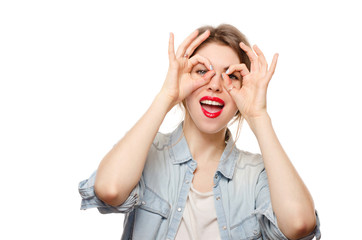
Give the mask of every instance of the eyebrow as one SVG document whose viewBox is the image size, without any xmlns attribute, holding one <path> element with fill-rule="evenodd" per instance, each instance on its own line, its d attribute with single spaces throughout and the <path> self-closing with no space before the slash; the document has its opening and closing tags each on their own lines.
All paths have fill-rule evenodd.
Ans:
<svg viewBox="0 0 362 240">
<path fill-rule="evenodd" d="M 227 66 L 223 68 L 224 72 L 229 69 L 231 65 Z M 203 63 L 199 63 L 194 66 L 195 67 L 199 65 L 206 67 Z"/>
</svg>

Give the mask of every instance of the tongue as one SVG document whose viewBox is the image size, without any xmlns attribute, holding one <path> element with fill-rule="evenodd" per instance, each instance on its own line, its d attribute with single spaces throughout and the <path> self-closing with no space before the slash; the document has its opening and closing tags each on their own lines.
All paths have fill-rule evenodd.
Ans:
<svg viewBox="0 0 362 240">
<path fill-rule="evenodd" d="M 221 111 L 222 107 L 220 106 L 216 106 L 212 105 L 202 104 L 202 107 L 208 112 L 213 113 Z"/>
</svg>

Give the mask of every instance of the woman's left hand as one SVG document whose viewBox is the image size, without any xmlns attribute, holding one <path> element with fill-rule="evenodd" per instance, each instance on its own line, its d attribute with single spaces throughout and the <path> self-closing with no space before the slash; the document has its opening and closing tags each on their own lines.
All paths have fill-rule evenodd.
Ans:
<svg viewBox="0 0 362 240">
<path fill-rule="evenodd" d="M 269 68 L 264 55 L 260 49 L 255 44 L 253 48 L 254 51 L 249 47 L 243 43 L 239 43 L 241 48 L 249 57 L 251 64 L 250 72 L 244 63 L 240 64 L 231 65 L 226 73 L 222 73 L 225 88 L 232 97 L 243 117 L 248 121 L 262 116 L 267 113 L 266 104 L 267 87 L 274 73 L 277 64 L 278 54 L 274 55 L 271 65 Z M 238 84 L 237 80 L 231 80 L 229 75 L 234 72 L 240 72 L 242 79 L 242 83 Z"/>
</svg>

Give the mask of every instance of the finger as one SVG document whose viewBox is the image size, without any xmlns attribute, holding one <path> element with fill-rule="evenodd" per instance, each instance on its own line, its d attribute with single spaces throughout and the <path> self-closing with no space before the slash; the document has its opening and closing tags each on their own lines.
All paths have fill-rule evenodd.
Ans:
<svg viewBox="0 0 362 240">
<path fill-rule="evenodd" d="M 241 76 L 243 77 L 249 74 L 250 73 L 246 65 L 244 64 L 233 64 L 235 65 L 231 65 L 226 72 L 226 74 L 231 74 L 235 72 L 236 71 L 240 72 Z"/>
<path fill-rule="evenodd" d="M 168 53 L 170 63 L 171 62 L 175 60 L 176 56 L 175 57 L 174 46 L 174 35 L 171 31 L 169 39 Z"/>
<path fill-rule="evenodd" d="M 269 82 L 273 75 L 275 71 L 279 55 L 277 52 L 276 54 L 274 54 L 272 62 L 269 69 L 267 73 L 268 82 Z"/>
<path fill-rule="evenodd" d="M 254 45 L 254 48 L 253 48 L 258 57 L 259 62 L 260 66 L 260 68 L 263 72 L 267 72 L 268 68 L 268 65 L 265 57 L 263 53 L 257 45 Z"/>
<path fill-rule="evenodd" d="M 210 32 L 211 31 L 207 30 L 206 31 L 195 39 L 187 49 L 185 52 L 185 53 L 187 56 L 191 56 L 196 48 L 210 36 Z"/>
<path fill-rule="evenodd" d="M 213 68 L 209 60 L 206 58 L 200 55 L 197 54 L 195 55 L 191 58 L 190 58 L 189 62 L 191 63 L 191 66 L 189 66 L 189 70 L 190 70 L 196 65 L 200 63 L 204 65 L 204 66 L 210 70 L 213 70 Z"/>
<path fill-rule="evenodd" d="M 224 89 L 229 92 L 229 94 L 233 96 L 234 93 L 235 95 L 235 93 L 236 88 L 235 87 L 232 83 L 231 79 L 229 77 L 226 73 L 222 73 L 222 77 L 224 81 L 223 80 Z"/>
<path fill-rule="evenodd" d="M 201 87 L 205 85 L 210 82 L 211 78 L 217 73 L 213 70 L 211 70 L 209 71 L 202 76 L 202 77 L 198 79 L 193 81 L 193 90 L 197 90 L 196 89 Z"/>
<path fill-rule="evenodd" d="M 258 71 L 259 69 L 259 65 L 257 56 L 255 54 L 251 48 L 244 43 L 242 42 L 241 41 L 239 45 L 242 49 L 247 55 L 251 63 L 251 72 Z"/>
<path fill-rule="evenodd" d="M 188 36 L 180 45 L 177 50 L 176 54 L 177 58 L 183 57 L 185 54 L 187 48 L 191 43 L 197 36 L 198 34 L 198 30 L 196 30 Z"/>
</svg>

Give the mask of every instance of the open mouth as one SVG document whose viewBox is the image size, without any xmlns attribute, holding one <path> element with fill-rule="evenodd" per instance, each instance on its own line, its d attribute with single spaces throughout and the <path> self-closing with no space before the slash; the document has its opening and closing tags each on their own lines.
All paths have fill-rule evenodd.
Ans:
<svg viewBox="0 0 362 240">
<path fill-rule="evenodd" d="M 200 98 L 200 104 L 203 112 L 206 117 L 211 118 L 215 118 L 219 116 L 222 112 L 224 106 L 224 102 L 222 99 L 215 97 L 207 96 Z"/>
</svg>

